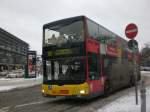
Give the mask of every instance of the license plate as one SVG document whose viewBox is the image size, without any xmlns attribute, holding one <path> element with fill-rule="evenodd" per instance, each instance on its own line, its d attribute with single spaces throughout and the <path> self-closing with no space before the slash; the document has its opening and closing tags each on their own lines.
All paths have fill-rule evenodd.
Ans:
<svg viewBox="0 0 150 112">
<path fill-rule="evenodd" d="M 63 94 L 68 94 L 70 92 L 67 90 L 60 90 L 60 93 Z"/>
</svg>

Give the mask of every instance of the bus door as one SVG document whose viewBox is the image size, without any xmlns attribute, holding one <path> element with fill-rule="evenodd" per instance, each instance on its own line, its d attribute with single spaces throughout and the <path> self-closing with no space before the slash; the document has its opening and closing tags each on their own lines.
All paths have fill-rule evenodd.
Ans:
<svg viewBox="0 0 150 112">
<path fill-rule="evenodd" d="M 88 76 L 90 88 L 90 92 L 93 93 L 97 93 L 101 91 L 102 89 L 102 84 L 100 74 L 101 74 L 100 70 L 101 71 L 100 55 L 99 55 L 95 53 L 88 52 Z"/>
</svg>

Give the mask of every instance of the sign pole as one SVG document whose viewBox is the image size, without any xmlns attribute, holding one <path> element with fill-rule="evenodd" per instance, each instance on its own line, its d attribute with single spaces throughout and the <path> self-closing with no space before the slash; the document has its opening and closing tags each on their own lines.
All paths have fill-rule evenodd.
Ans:
<svg viewBox="0 0 150 112">
<path fill-rule="evenodd" d="M 136 99 L 135 97 L 136 101 L 136 105 L 138 105 L 138 91 L 137 78 L 137 69 L 136 58 L 136 54 L 135 56 L 136 50 L 134 42 L 133 45 L 133 53 L 134 65 L 134 69 L 135 83 L 135 95 Z"/>
<path fill-rule="evenodd" d="M 136 36 L 138 32 L 138 28 L 137 27 L 134 23 L 129 23 L 131 24 L 128 24 L 125 30 L 125 34 L 127 38 L 131 39 L 128 43 L 129 46 L 127 47 L 130 47 L 132 49 L 133 53 L 133 60 L 134 72 L 133 70 L 134 74 L 133 73 L 135 80 L 135 95 L 136 105 L 138 105 L 138 92 L 137 77 L 137 70 L 136 55 L 136 50 L 138 46 L 138 44 L 134 39 Z"/>
</svg>

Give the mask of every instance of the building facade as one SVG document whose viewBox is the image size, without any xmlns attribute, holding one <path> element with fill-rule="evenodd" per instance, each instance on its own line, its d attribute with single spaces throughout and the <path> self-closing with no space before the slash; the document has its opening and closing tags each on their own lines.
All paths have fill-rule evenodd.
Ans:
<svg viewBox="0 0 150 112">
<path fill-rule="evenodd" d="M 1 28 L 0 29 L 0 71 L 19 68 L 23 68 L 27 61 L 27 54 L 29 47 L 28 43 L 27 43 L 13 35 L 6 31 Z"/>
</svg>

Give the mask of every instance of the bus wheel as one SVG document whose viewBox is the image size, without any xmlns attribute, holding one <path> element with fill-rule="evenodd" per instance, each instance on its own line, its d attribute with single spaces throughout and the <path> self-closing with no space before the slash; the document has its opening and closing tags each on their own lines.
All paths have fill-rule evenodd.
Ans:
<svg viewBox="0 0 150 112">
<path fill-rule="evenodd" d="M 109 81 L 106 80 L 104 86 L 104 97 L 108 97 L 110 93 L 110 85 Z"/>
</svg>

